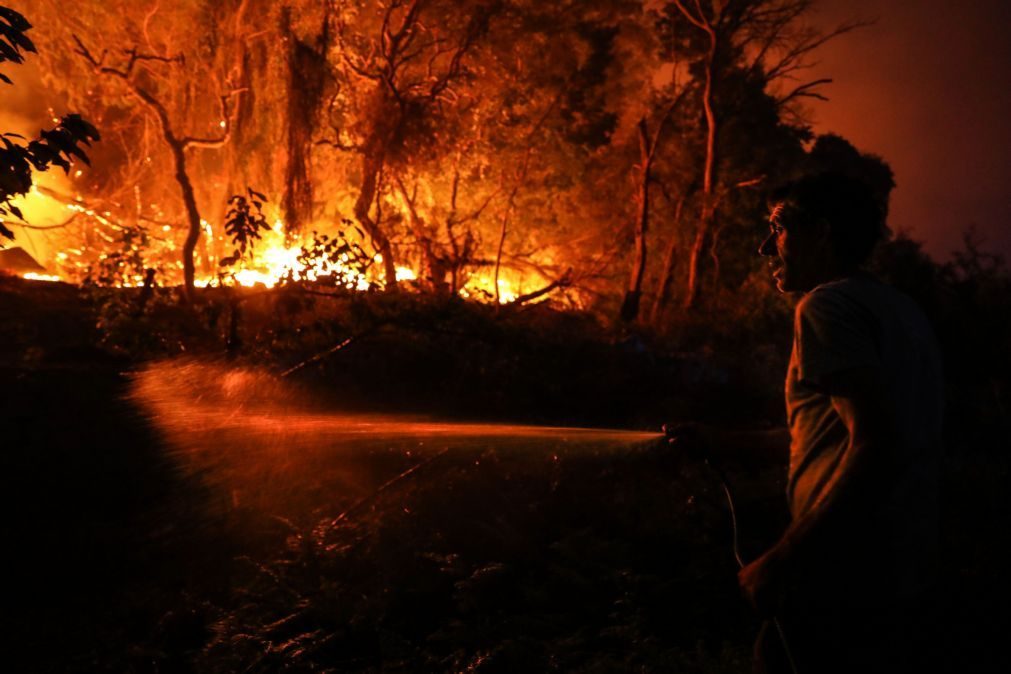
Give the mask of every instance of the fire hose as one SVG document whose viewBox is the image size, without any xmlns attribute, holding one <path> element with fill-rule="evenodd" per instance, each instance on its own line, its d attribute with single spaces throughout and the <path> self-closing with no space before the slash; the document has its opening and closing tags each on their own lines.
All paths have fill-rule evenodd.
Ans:
<svg viewBox="0 0 1011 674">
<path fill-rule="evenodd" d="M 735 502 L 729 480 L 725 472 L 705 443 L 698 443 L 697 447 L 703 462 L 715 473 L 719 480 L 727 502 L 731 522 L 732 534 L 732 548 L 734 557 L 739 569 L 743 569 L 746 565 L 740 551 L 740 544 Z M 787 637 L 780 621 L 777 617 L 773 616 L 771 621 L 775 629 L 792 673 L 799 674 Z M 663 431 L 666 441 L 672 444 L 677 442 L 677 437 L 684 427 L 664 424 Z"/>
</svg>

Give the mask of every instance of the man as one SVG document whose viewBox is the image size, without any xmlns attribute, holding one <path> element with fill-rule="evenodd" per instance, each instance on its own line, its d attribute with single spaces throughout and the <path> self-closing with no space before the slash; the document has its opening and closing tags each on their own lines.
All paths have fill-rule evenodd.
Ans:
<svg viewBox="0 0 1011 674">
<path fill-rule="evenodd" d="M 791 672 L 790 655 L 801 674 L 836 672 L 910 672 L 917 616 L 931 590 L 937 546 L 937 501 L 942 403 L 940 357 L 925 317 L 910 299 L 860 269 L 885 231 L 882 214 L 870 190 L 858 181 L 830 173 L 800 179 L 775 192 L 771 204 L 770 233 L 758 252 L 767 258 L 779 292 L 801 294 L 795 313 L 793 348 L 786 381 L 786 402 L 790 441 L 787 496 L 793 521 L 774 546 L 739 572 L 743 595 L 765 616 L 777 618 L 788 646 L 785 651 L 778 631 L 767 624 L 756 646 L 756 670 Z"/>
</svg>

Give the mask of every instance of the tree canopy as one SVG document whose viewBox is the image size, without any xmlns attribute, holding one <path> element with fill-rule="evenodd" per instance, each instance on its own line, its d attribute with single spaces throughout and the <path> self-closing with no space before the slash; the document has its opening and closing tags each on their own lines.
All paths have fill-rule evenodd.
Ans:
<svg viewBox="0 0 1011 674">
<path fill-rule="evenodd" d="M 814 140 L 802 103 L 828 82 L 803 80 L 806 62 L 821 43 L 860 24 L 819 32 L 806 21 L 814 0 L 532 2 L 528 0 L 348 0 L 280 5 L 266 0 L 199 0 L 142 7 L 122 0 L 74 5 L 42 0 L 33 4 L 45 49 L 40 61 L 46 81 L 107 131 L 93 174 L 74 185 L 82 204 L 100 203 L 104 221 L 90 223 L 107 240 L 122 242 L 124 230 L 144 230 L 148 262 L 170 278 L 181 271 L 190 286 L 230 254 L 225 227 L 229 197 L 253 186 L 265 195 L 267 221 L 288 246 L 354 223 L 359 243 L 376 255 L 377 282 L 394 291 L 401 277 L 434 292 L 476 295 L 502 302 L 542 289 L 563 290 L 567 300 L 617 315 L 618 303 L 626 320 L 661 322 L 669 307 L 711 303 L 735 292 L 756 270 L 752 243 L 763 227 L 761 189 L 816 161 L 860 162 L 859 151 L 841 151 L 833 138 Z M 65 263 L 83 270 L 104 245 L 85 226 L 61 233 L 80 254 Z M 881 163 L 879 185 L 891 179 Z"/>
</svg>

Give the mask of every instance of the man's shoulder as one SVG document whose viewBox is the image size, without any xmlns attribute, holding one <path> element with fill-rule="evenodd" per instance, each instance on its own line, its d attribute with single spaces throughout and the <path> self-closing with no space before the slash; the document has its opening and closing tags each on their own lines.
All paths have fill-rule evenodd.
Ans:
<svg viewBox="0 0 1011 674">
<path fill-rule="evenodd" d="M 797 304 L 797 314 L 807 316 L 813 319 L 837 316 L 848 318 L 878 319 L 897 314 L 921 314 L 920 309 L 912 299 L 894 287 L 867 273 L 861 272 L 856 274 L 821 284 L 804 295 Z"/>
<path fill-rule="evenodd" d="M 795 322 L 795 334 L 798 339 L 814 337 L 834 343 L 839 348 L 855 348 L 858 343 L 870 344 L 878 354 L 888 353 L 895 358 L 899 352 L 915 353 L 934 360 L 939 360 L 939 351 L 932 326 L 918 304 L 908 295 L 868 274 L 860 274 L 819 285 L 806 294 L 798 304 Z"/>
<path fill-rule="evenodd" d="M 880 303 L 880 297 L 887 293 L 882 284 L 871 279 L 848 277 L 821 284 L 807 292 L 796 304 L 796 320 L 814 323 L 850 322 L 854 320 L 866 320 L 873 317 L 873 307 Z M 879 296 L 877 300 L 871 300 L 875 296 Z"/>
</svg>

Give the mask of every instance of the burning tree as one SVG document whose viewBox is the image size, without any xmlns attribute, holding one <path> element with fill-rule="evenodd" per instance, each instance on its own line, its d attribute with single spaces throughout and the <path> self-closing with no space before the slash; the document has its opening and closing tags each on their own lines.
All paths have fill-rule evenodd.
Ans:
<svg viewBox="0 0 1011 674">
<path fill-rule="evenodd" d="M 636 0 L 542 3 L 529 0 L 339 0 L 278 6 L 267 0 L 137 4 L 116 0 L 67 8 L 53 0 L 39 2 L 48 56 L 41 60 L 45 77 L 107 130 L 97 172 L 64 200 L 122 227 L 145 229 L 153 258 L 172 254 L 188 290 L 215 276 L 218 260 L 227 255 L 224 226 L 227 197 L 255 184 L 264 194 L 265 240 L 238 264 L 262 270 L 257 278 L 276 283 L 296 261 L 312 230 L 334 237 L 349 219 L 362 231 L 346 230 L 354 245 L 374 256 L 370 282 L 393 290 L 405 279 L 436 293 L 460 293 L 502 303 L 576 286 L 582 300 L 610 309 L 623 297 L 622 318 L 639 321 L 643 301 L 652 301 L 647 319 L 658 325 L 675 296 L 687 307 L 706 299 L 702 282 L 732 290 L 753 268 L 753 262 L 725 254 L 727 240 L 754 236 L 760 203 L 748 188 L 786 174 L 804 157 L 803 143 L 811 137 L 798 102 L 817 93 L 818 82 L 793 80 L 814 48 L 856 24 L 825 33 L 808 28 L 803 19 L 813 0 L 743 0 L 739 2 L 647 2 Z"/>
<path fill-rule="evenodd" d="M 385 5 L 367 2 L 337 3 L 338 19 L 339 60 L 334 69 L 345 95 L 333 98 L 332 118 L 356 118 L 345 130 L 351 143 L 333 142 L 338 149 L 350 149 L 360 155 L 360 173 L 353 214 L 369 234 L 383 258 L 387 288 L 396 288 L 394 252 L 376 202 L 384 187 L 384 178 L 399 179 L 402 196 L 406 196 L 401 175 L 416 156 L 425 153 L 438 158 L 446 148 L 438 128 L 440 120 L 455 111 L 461 93 L 455 90 L 470 74 L 467 64 L 469 53 L 487 30 L 493 7 L 481 2 L 465 8 L 456 2 L 431 2 L 391 0 Z M 435 262 L 430 244 L 425 252 L 430 266 Z M 419 238 L 425 247 L 424 234 Z"/>
<path fill-rule="evenodd" d="M 155 63 L 168 64 L 185 62 L 183 57 L 141 53 L 134 47 L 123 50 L 124 61 L 119 65 L 106 65 L 107 51 L 97 58 L 75 34 L 74 38 L 78 48 L 77 53 L 100 74 L 109 76 L 122 81 L 131 93 L 153 114 L 165 143 L 171 152 L 175 179 L 178 184 L 185 208 L 188 227 L 182 250 L 182 256 L 185 296 L 188 301 L 193 301 L 195 282 L 194 252 L 201 234 L 203 221 L 200 215 L 192 182 L 187 166 L 187 151 L 200 148 L 215 149 L 222 147 L 229 139 L 230 114 L 228 104 L 233 92 L 221 96 L 221 133 L 211 136 L 182 135 L 176 129 L 165 105 L 151 88 L 139 82 L 136 73 L 138 63 Z"/>
<path fill-rule="evenodd" d="M 601 115 L 599 100 L 584 100 L 593 84 L 586 72 L 600 69 L 600 61 L 593 62 L 599 32 L 608 30 L 634 2 L 599 3 L 593 13 L 576 11 L 576 4 L 515 2 L 395 2 L 344 4 L 337 32 L 340 54 L 335 66 L 340 89 L 331 101 L 329 122 L 334 134 L 328 144 L 359 157 L 358 189 L 352 212 L 378 242 L 385 261 L 384 241 L 393 238 L 417 252 L 423 279 L 435 290 L 459 291 L 474 270 L 491 270 L 490 294 L 501 301 L 500 269 L 529 266 L 547 282 L 559 281 L 568 266 L 547 256 L 509 250 L 506 241 L 520 213 L 528 222 L 520 235 L 529 251 L 545 231 L 578 219 L 579 212 L 560 213 L 553 202 L 561 195 L 570 200 L 584 187 L 573 160 L 606 139 L 606 123 L 580 138 L 576 127 Z M 573 77 L 587 80 L 586 90 L 570 92 Z M 375 218 L 383 214 L 390 220 L 384 225 Z"/>
</svg>

